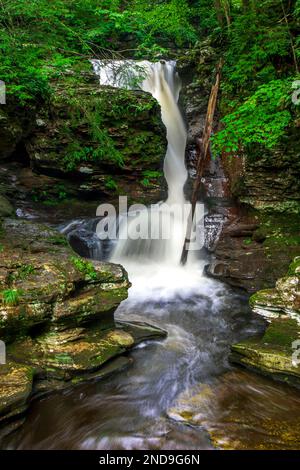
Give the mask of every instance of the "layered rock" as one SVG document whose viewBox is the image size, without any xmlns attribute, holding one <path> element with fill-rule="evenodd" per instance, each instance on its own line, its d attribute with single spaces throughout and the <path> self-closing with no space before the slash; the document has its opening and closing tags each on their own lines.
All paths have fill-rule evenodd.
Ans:
<svg viewBox="0 0 300 470">
<path fill-rule="evenodd" d="M 119 265 L 96 261 L 88 261 L 75 255 L 63 236 L 47 226 L 31 223 L 23 220 L 7 219 L 2 222 L 0 264 L 0 338 L 5 341 L 7 360 L 6 365 L 0 365 L 0 421 L 4 424 L 10 423 L 12 418 L 23 414 L 32 398 L 43 393 L 74 385 L 83 380 L 100 378 L 131 363 L 129 358 L 115 359 L 141 341 L 166 334 L 162 331 L 149 325 L 122 323 L 114 324 L 114 312 L 121 301 L 125 299 L 130 285 L 126 271 Z"/>
<path fill-rule="evenodd" d="M 300 334 L 300 259 L 298 256 L 290 266 L 287 276 L 278 280 L 275 288 L 259 291 L 250 298 L 250 304 L 255 312 L 265 317 L 269 323 L 265 332 L 262 338 L 252 338 L 232 346 L 231 361 L 253 369 L 264 374 L 276 379 L 284 381 L 292 385 L 300 386 L 300 362 L 299 358 Z"/>
<path fill-rule="evenodd" d="M 276 214 L 248 213 L 247 208 L 236 213 L 234 218 L 225 225 L 215 250 L 213 258 L 208 268 L 208 273 L 232 285 L 243 288 L 250 292 L 254 292 L 259 289 L 273 287 L 278 277 L 284 276 L 290 263 L 295 256 L 300 255 L 300 236 L 299 232 L 300 218 L 298 214 Z"/>
<path fill-rule="evenodd" d="M 1 128 L 0 159 L 17 160 L 30 167 L 34 173 L 49 176 L 50 180 L 41 188 L 39 184 L 30 188 L 30 193 L 33 199 L 43 201 L 58 201 L 75 197 L 85 198 L 114 197 L 118 194 L 128 195 L 131 201 L 138 202 L 157 202 L 161 197 L 162 165 L 167 146 L 166 131 L 162 123 L 159 105 L 148 93 L 99 86 L 97 77 L 93 74 L 91 65 L 87 62 L 81 65 L 81 70 L 67 71 L 52 82 L 52 97 L 45 103 L 41 103 L 37 109 L 21 109 L 18 121 L 18 130 L 14 118 L 16 110 L 8 105 L 2 119 L 6 124 Z"/>
</svg>

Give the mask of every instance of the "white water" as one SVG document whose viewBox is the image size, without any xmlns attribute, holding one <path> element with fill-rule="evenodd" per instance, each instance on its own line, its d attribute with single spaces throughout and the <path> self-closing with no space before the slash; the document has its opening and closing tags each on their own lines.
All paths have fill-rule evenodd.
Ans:
<svg viewBox="0 0 300 470">
<path fill-rule="evenodd" d="M 160 203 L 131 216 L 127 227 L 120 217 L 120 237 L 111 257 L 111 261 L 122 264 L 127 270 L 133 286 L 130 290 L 130 298 L 135 300 L 139 298 L 166 298 L 184 291 L 188 296 L 194 290 L 199 290 L 199 279 L 202 275 L 203 267 L 200 262 L 193 263 L 191 258 L 185 267 L 180 266 L 180 259 L 186 232 L 187 217 L 189 212 L 189 203 L 185 199 L 183 187 L 187 178 L 187 171 L 185 165 L 185 152 L 187 133 L 178 104 L 181 82 L 176 70 L 176 63 L 172 61 L 149 62 L 117 61 L 106 63 L 99 61 L 93 61 L 94 70 L 98 74 L 101 85 L 107 85 L 124 88 L 138 88 L 150 93 L 160 104 L 163 123 L 166 125 L 168 145 L 164 163 L 164 175 L 168 185 L 168 197 L 164 204 Z M 142 228 L 149 228 L 149 233 L 156 229 L 152 224 L 159 224 L 161 228 L 165 224 L 170 227 L 169 238 L 129 239 L 124 236 L 126 229 L 130 233 L 136 226 L 138 222 Z M 166 208 L 175 206 L 180 209 L 174 212 L 170 220 L 170 213 Z M 133 78 L 141 73 L 144 79 L 137 85 Z M 152 216 L 149 223 L 150 212 Z"/>
</svg>

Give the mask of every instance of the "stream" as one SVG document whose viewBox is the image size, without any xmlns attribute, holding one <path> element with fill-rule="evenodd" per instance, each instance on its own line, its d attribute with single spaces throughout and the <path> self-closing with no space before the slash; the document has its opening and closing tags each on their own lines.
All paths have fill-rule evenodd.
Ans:
<svg viewBox="0 0 300 470">
<path fill-rule="evenodd" d="M 188 426 L 169 418 L 167 414 L 181 392 L 191 389 L 199 383 L 211 384 L 219 400 L 217 411 L 214 403 L 208 402 L 204 411 L 208 428 L 211 411 L 218 412 L 214 418 L 221 427 L 222 432 L 231 443 L 237 439 L 244 441 L 247 448 L 259 445 L 263 448 L 289 448 L 290 442 L 277 435 L 276 427 L 293 426 L 294 421 L 299 422 L 300 399 L 296 390 L 229 365 L 228 358 L 230 344 L 263 331 L 264 322 L 247 308 L 247 297 L 213 280 L 201 276 L 200 271 L 191 286 L 189 276 L 177 277 L 177 281 L 185 287 L 178 292 L 178 286 L 172 282 L 165 283 L 165 288 L 149 287 L 149 277 L 140 275 L 140 283 L 134 284 L 129 293 L 129 298 L 120 305 L 115 315 L 117 320 L 138 320 L 153 323 L 168 331 L 166 340 L 141 343 L 129 355 L 134 362 L 128 369 L 97 383 L 87 383 L 33 402 L 24 425 L 13 435 L 8 438 L 7 448 L 28 449 L 127 449 L 211 449 L 221 444 L 220 438 L 214 446 L 205 427 Z M 234 408 L 239 416 L 238 427 L 233 427 L 235 420 L 228 419 L 228 412 Z M 268 427 L 262 426 L 267 421 Z"/>
<path fill-rule="evenodd" d="M 132 363 L 131 367 L 109 378 L 50 395 L 32 403 L 24 425 L 6 439 L 6 448 L 32 449 L 209 449 L 221 447 L 240 448 L 300 448 L 300 442 L 294 442 L 292 430 L 295 425 L 299 426 L 300 398 L 295 390 L 231 365 L 228 360 L 231 344 L 262 333 L 265 327 L 264 320 L 251 312 L 248 306 L 248 296 L 204 275 L 205 260 L 200 256 L 190 256 L 186 266 L 180 266 L 179 262 L 185 234 L 186 219 L 180 220 L 174 217 L 170 240 L 134 239 L 124 237 L 115 243 L 111 253 L 106 245 L 97 241 L 94 222 L 75 221 L 60 228 L 68 235 L 76 233 L 93 234 L 89 239 L 89 253 L 92 258 L 107 258 L 125 266 L 132 284 L 128 299 L 122 302 L 115 313 L 116 321 L 146 321 L 167 331 L 168 335 L 164 340 L 144 342 L 129 353 Z M 184 189 L 187 173 L 184 163 L 186 132 L 177 103 L 180 86 L 174 62 L 162 62 L 155 64 L 146 63 L 148 74 L 142 88 L 151 93 L 160 103 L 164 122 L 167 128 L 168 148 L 165 160 L 164 171 L 169 190 L 167 204 L 175 203 L 180 206 L 185 205 Z M 141 226 L 148 224 L 148 215 L 152 212 L 159 215 L 155 220 L 165 220 L 166 214 L 160 204 L 131 217 L 129 231 L 138 219 Z M 189 401 L 189 406 L 195 407 L 194 425 L 188 425 L 192 413 L 184 415 L 186 419 L 178 420 L 179 412 L 197 391 L 202 393 L 198 407 L 195 400 Z M 112 70 L 103 68 L 96 60 L 93 67 L 105 84 L 112 84 Z M 119 220 L 119 233 L 123 233 L 123 219 Z M 200 387 L 201 383 L 205 385 L 206 395 Z"/>
</svg>

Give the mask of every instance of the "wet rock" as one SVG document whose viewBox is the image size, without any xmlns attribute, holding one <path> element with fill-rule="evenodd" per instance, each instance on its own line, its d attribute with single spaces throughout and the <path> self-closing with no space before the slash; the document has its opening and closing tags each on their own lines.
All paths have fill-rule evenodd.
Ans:
<svg viewBox="0 0 300 470">
<path fill-rule="evenodd" d="M 68 197 L 113 197 L 117 194 L 126 194 L 134 201 L 138 201 L 157 202 L 161 197 L 160 173 L 167 145 L 165 128 L 162 123 L 159 105 L 150 95 L 146 93 L 109 87 L 100 87 L 96 76 L 91 69 L 85 73 L 71 71 L 62 75 L 60 79 L 53 84 L 54 98 L 38 112 L 38 120 L 43 122 L 42 126 L 37 125 L 30 138 L 26 140 L 26 148 L 33 171 L 61 180 L 57 193 L 65 192 Z M 43 192 L 36 188 L 36 197 L 43 198 Z M 97 126 L 94 118 L 95 112 L 101 124 Z"/>
<path fill-rule="evenodd" d="M 80 374 L 92 372 L 98 369 L 106 362 L 110 359 L 124 352 L 134 345 L 134 339 L 130 334 L 120 330 L 113 329 L 102 331 L 101 327 L 94 326 L 94 327 L 69 330 L 65 331 L 56 331 L 54 330 L 34 338 L 29 337 L 13 343 L 8 349 L 8 355 L 17 361 L 21 361 L 36 368 L 38 378 L 57 379 L 68 381 Z"/>
<path fill-rule="evenodd" d="M 75 386 L 87 381 L 98 381 L 125 370 L 132 365 L 133 361 L 132 358 L 125 356 L 119 356 L 110 359 L 98 369 L 93 371 L 87 372 L 81 375 L 76 375 L 70 380 L 61 380 L 48 375 L 46 379 L 34 382 L 33 393 L 34 399 L 56 391 L 67 389 Z"/>
<path fill-rule="evenodd" d="M 295 320 L 285 319 L 276 319 L 269 325 L 263 337 L 258 339 L 248 340 L 232 346 L 232 353 L 229 359 L 234 363 L 242 365 L 277 380 L 283 381 L 291 385 L 300 387 L 300 366 L 294 353 L 297 349 L 295 346 L 300 337 L 300 328 Z"/>
<path fill-rule="evenodd" d="M 235 220 L 226 220 L 214 252 L 215 259 L 208 269 L 208 273 L 232 285 L 244 288 L 250 292 L 275 286 L 276 279 L 284 275 L 293 257 L 300 255 L 300 217 L 299 157 L 300 153 L 298 130 L 295 128 L 290 130 L 286 139 L 275 150 L 267 150 L 259 146 L 253 147 L 247 155 L 243 154 L 232 156 L 222 155 L 222 163 L 227 181 L 227 186 L 235 201 L 236 213 Z M 216 267 L 219 263 L 224 267 L 223 271 Z M 247 252 L 245 257 L 245 248 Z"/>
<path fill-rule="evenodd" d="M 166 187 L 162 190 L 163 177 L 162 173 L 163 161 L 167 147 L 166 130 L 162 123 L 160 108 L 156 100 L 147 93 L 129 90 L 120 90 L 110 87 L 101 87 L 89 61 L 83 61 L 80 65 L 80 70 L 68 70 L 52 81 L 52 91 L 51 98 L 37 107 L 27 106 L 23 108 L 12 104 L 0 112 L 0 161 L 20 162 L 25 169 L 22 176 L 23 189 L 27 190 L 26 196 L 37 202 L 53 205 L 75 198 L 83 199 L 116 198 L 119 194 L 128 196 L 132 202 L 154 203 L 159 201 L 166 192 Z M 17 188 L 8 187 L 7 180 L 3 179 L 9 194 Z"/>
<path fill-rule="evenodd" d="M 3 429 L 4 434 L 21 424 L 22 420 L 13 423 L 12 419 L 24 413 L 30 400 L 45 393 L 66 388 L 88 380 L 98 380 L 130 365 L 131 359 L 120 356 L 142 341 L 164 337 L 166 333 L 153 325 L 139 323 L 114 322 L 114 313 L 119 304 L 127 297 L 127 292 L 130 285 L 127 274 L 122 266 L 106 262 L 90 261 L 76 256 L 64 236 L 48 226 L 18 219 L 6 219 L 2 224 L 0 262 L 0 338 L 5 340 L 8 364 L 0 367 L 0 423 L 10 424 Z M 114 363 L 110 363 L 117 358 L 121 359 Z"/>
<path fill-rule="evenodd" d="M 300 221 L 299 216 L 286 214 L 276 215 L 261 214 L 245 215 L 245 208 L 242 215 L 235 221 L 225 224 L 214 251 L 212 260 L 207 269 L 208 274 L 218 278 L 234 286 L 241 287 L 250 292 L 254 292 L 260 289 L 266 289 L 274 286 L 278 277 L 284 276 L 291 262 L 295 256 L 300 255 L 300 240 L 299 231 Z"/>
<path fill-rule="evenodd" d="M 32 367 L 23 364 L 19 364 L 12 361 L 7 362 L 9 363 L 0 365 L 0 424 L 6 421 L 24 413 L 28 406 L 29 397 L 32 389 L 33 376 L 34 370 Z"/>
<path fill-rule="evenodd" d="M 134 321 L 128 322 L 120 321 L 120 320 L 116 322 L 116 325 L 132 335 L 136 345 L 144 341 L 148 341 L 154 339 L 161 339 L 167 337 L 167 332 L 156 326 L 145 322 L 140 322 Z"/>
<path fill-rule="evenodd" d="M 300 257 L 296 257 L 290 266 L 288 273 L 289 275 L 277 280 L 275 288 L 259 291 L 250 298 L 250 304 L 253 310 L 257 313 L 259 313 L 267 318 L 276 316 L 285 315 L 295 318 L 300 322 Z"/>
<path fill-rule="evenodd" d="M 241 342 L 232 346 L 231 361 L 256 370 L 273 378 L 278 379 L 299 387 L 300 385 L 300 363 L 298 360 L 297 350 L 300 343 L 300 279 L 299 264 L 300 258 L 296 257 L 290 267 L 287 276 L 278 280 L 274 289 L 270 289 L 259 291 L 250 297 L 250 304 L 253 310 L 265 318 L 270 322 L 262 338 L 257 338 Z"/>
<path fill-rule="evenodd" d="M 188 425 L 204 427 L 208 432 L 215 447 L 228 450 L 267 450 L 300 449 L 299 405 L 300 401 L 298 393 L 285 387 L 272 388 L 266 379 L 261 378 L 243 371 L 230 371 L 220 378 L 209 383 L 204 383 L 181 394 L 174 406 L 167 412 L 170 418 Z M 286 403 L 288 395 L 288 408 Z"/>
</svg>

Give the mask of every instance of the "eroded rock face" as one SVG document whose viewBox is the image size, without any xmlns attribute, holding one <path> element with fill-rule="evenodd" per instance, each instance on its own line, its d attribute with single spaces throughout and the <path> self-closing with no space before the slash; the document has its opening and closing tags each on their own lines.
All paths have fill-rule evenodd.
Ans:
<svg viewBox="0 0 300 470">
<path fill-rule="evenodd" d="M 244 161 L 244 170 L 235 189 L 235 193 L 241 202 L 247 204 L 256 209 L 273 212 L 288 212 L 292 214 L 299 214 L 300 210 L 300 184 L 299 180 L 300 162 L 299 129 L 295 128 L 290 133 L 284 144 L 279 148 L 273 151 L 269 151 L 258 149 L 257 153 L 246 157 Z"/>
<path fill-rule="evenodd" d="M 269 324 L 262 338 L 256 338 L 247 340 L 232 346 L 231 361 L 251 368 L 257 371 L 276 379 L 284 381 L 293 385 L 300 386 L 300 363 L 297 351 L 300 344 L 300 258 L 296 257 L 290 267 L 287 276 L 278 280 L 274 289 L 269 289 L 260 291 L 250 297 L 250 304 L 254 311 L 268 320 Z"/>
<path fill-rule="evenodd" d="M 207 270 L 208 274 L 218 278 L 234 286 L 243 288 L 250 292 L 255 292 L 260 289 L 270 288 L 274 286 L 278 277 L 284 276 L 293 258 L 300 255 L 300 237 L 299 233 L 300 221 L 299 215 L 286 213 L 280 214 L 255 213 L 249 215 L 245 208 L 237 213 L 234 220 L 225 225 L 213 254 L 213 258 Z"/>
<path fill-rule="evenodd" d="M 284 277 L 277 280 L 275 287 L 276 288 L 259 291 L 250 298 L 250 305 L 255 312 L 267 317 L 279 317 L 288 316 L 296 319 L 300 324 L 300 257 L 296 257 L 289 267 L 288 274 Z"/>
</svg>

